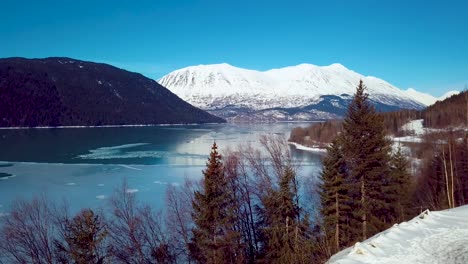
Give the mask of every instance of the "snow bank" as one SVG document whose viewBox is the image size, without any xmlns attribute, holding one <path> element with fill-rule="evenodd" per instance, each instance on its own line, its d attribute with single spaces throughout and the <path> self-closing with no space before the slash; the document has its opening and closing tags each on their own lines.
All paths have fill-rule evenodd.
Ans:
<svg viewBox="0 0 468 264">
<path fill-rule="evenodd" d="M 425 131 L 423 127 L 423 119 L 417 119 L 409 122 L 404 125 L 403 125 L 401 129 L 405 131 L 411 131 L 415 134 L 417 135 L 421 135 L 425 133 Z"/>
<path fill-rule="evenodd" d="M 360 243 L 356 243 L 353 247 L 348 248 L 334 255 L 327 263 L 332 264 L 356 264 L 373 263 L 377 264 L 390 263 L 406 264 L 415 263 L 447 264 L 468 263 L 468 205 L 455 208 L 433 212 L 427 210 L 408 222 L 404 222 L 378 234 Z"/>
<path fill-rule="evenodd" d="M 327 150 L 326 148 L 314 147 L 310 147 L 304 146 L 300 144 L 293 142 L 288 142 L 288 144 L 292 145 L 297 149 L 306 151 L 315 152 L 326 152 Z"/>
</svg>

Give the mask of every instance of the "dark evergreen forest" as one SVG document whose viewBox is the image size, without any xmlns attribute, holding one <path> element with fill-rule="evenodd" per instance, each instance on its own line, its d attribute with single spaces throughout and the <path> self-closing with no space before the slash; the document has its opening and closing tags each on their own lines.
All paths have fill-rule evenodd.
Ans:
<svg viewBox="0 0 468 264">
<path fill-rule="evenodd" d="M 137 73 L 130 72 L 105 64 L 89 62 L 66 58 L 27 59 L 21 58 L 0 59 L 0 127 L 78 126 L 125 125 L 148 124 L 201 123 L 219 123 L 225 121 L 187 103 L 156 82 Z"/>
</svg>

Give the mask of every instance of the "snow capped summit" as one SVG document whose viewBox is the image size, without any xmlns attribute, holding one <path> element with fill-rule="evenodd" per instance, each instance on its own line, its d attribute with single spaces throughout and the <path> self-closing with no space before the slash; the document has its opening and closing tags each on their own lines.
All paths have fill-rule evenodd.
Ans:
<svg viewBox="0 0 468 264">
<path fill-rule="evenodd" d="M 437 99 L 439 100 L 440 101 L 441 101 L 454 95 L 456 95 L 460 93 L 460 91 L 450 91 L 446 93 Z"/>
<path fill-rule="evenodd" d="M 264 109 L 276 107 L 301 107 L 317 102 L 322 95 L 330 95 L 353 94 L 358 83 L 362 79 L 367 87 L 371 98 L 384 103 L 395 104 L 403 102 L 408 106 L 419 107 L 421 102 L 415 100 L 399 89 L 380 79 L 371 76 L 367 77 L 348 69 L 344 66 L 337 63 L 326 66 L 318 66 L 310 64 L 303 64 L 265 71 L 258 71 L 239 68 L 225 63 L 219 64 L 191 66 L 170 73 L 160 79 L 159 83 L 168 88 L 183 99 L 203 109 L 212 109 L 232 105 L 238 105 L 255 109 Z"/>
<path fill-rule="evenodd" d="M 408 96 L 421 103 L 427 106 L 432 104 L 436 102 L 438 99 L 435 97 L 429 94 L 420 92 L 412 88 L 410 88 L 405 91 L 405 92 Z"/>
<path fill-rule="evenodd" d="M 356 86 L 363 80 L 371 99 L 375 102 L 385 105 L 386 109 L 411 108 L 422 108 L 425 104 L 419 100 L 417 100 L 406 91 L 402 91 L 389 83 L 376 77 L 366 76 L 353 71 L 338 63 L 325 66 L 319 66 L 311 64 L 302 64 L 264 71 L 259 71 L 240 68 L 225 63 L 219 64 L 191 66 L 174 71 L 161 78 L 158 82 L 186 101 L 200 108 L 207 110 L 216 110 L 234 107 L 248 109 L 255 111 L 276 108 L 301 108 L 319 104 L 324 101 L 324 96 L 339 96 L 333 99 L 349 99 L 349 95 L 354 94 Z"/>
<path fill-rule="evenodd" d="M 442 96 L 438 98 L 426 93 L 419 92 L 412 88 L 408 88 L 405 92 L 408 96 L 414 100 L 423 104 L 426 106 L 432 105 L 433 104 L 437 101 L 441 101 L 453 95 L 455 95 L 459 93 L 459 91 L 450 91 L 446 93 Z"/>
</svg>

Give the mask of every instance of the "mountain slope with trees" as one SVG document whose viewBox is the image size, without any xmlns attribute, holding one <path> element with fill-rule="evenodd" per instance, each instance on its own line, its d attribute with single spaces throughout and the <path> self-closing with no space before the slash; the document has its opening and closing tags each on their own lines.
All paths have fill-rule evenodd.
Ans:
<svg viewBox="0 0 468 264">
<path fill-rule="evenodd" d="M 213 116 L 187 103 L 156 82 L 139 74 L 123 70 L 106 64 L 89 62 L 68 58 L 27 59 L 23 58 L 0 59 L 0 127 L 74 126 L 128 125 L 145 124 L 205 123 L 225 122 L 223 119 Z"/>
<path fill-rule="evenodd" d="M 383 112 L 379 113 L 383 118 L 385 128 L 388 134 L 399 136 L 405 135 L 404 125 L 413 120 L 421 119 L 425 128 L 436 129 L 458 130 L 463 127 L 468 128 L 468 90 L 466 90 L 440 101 L 422 110 L 404 110 L 389 112 Z M 305 128 L 298 127 L 292 130 L 290 136 L 289 141 L 308 146 L 316 146 L 323 147 L 332 142 L 333 138 L 337 136 L 342 130 L 343 122 L 337 119 L 321 123 L 317 123 Z"/>
</svg>

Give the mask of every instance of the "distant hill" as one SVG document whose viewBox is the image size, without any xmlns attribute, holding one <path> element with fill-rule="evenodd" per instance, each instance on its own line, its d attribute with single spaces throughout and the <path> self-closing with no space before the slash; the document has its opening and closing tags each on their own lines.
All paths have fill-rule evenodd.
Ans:
<svg viewBox="0 0 468 264">
<path fill-rule="evenodd" d="M 14 58 L 0 59 L 0 127 L 72 126 L 128 125 L 139 124 L 210 123 L 217 123 L 225 121 L 193 106 L 184 101 L 156 82 L 139 74 L 120 69 L 106 64 L 82 61 L 69 58 L 55 58 L 36 59 Z"/>
<path fill-rule="evenodd" d="M 426 108 L 423 112 L 424 126 L 427 127 L 437 128 L 456 127 L 468 127 L 468 89 L 458 94 L 454 94 L 444 100 L 436 102 L 436 103 Z"/>
</svg>

